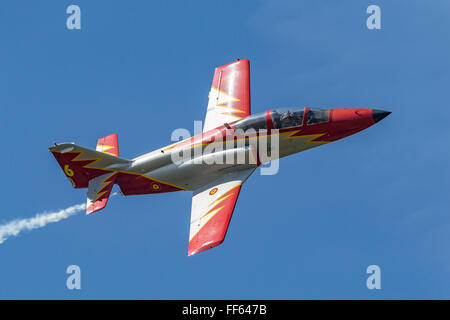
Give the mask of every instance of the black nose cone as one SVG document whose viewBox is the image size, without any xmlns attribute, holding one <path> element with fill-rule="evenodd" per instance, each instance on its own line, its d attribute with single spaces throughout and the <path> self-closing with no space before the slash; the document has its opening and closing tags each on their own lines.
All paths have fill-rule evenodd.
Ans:
<svg viewBox="0 0 450 320">
<path fill-rule="evenodd" d="M 375 123 L 376 123 L 383 119 L 390 114 L 392 113 L 387 111 L 381 110 L 379 110 L 373 109 L 372 112 L 373 119 Z"/>
</svg>

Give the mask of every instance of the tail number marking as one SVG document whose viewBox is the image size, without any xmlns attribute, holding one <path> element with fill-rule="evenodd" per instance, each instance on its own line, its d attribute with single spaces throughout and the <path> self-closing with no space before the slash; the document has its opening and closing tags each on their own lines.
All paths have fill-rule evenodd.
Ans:
<svg viewBox="0 0 450 320">
<path fill-rule="evenodd" d="M 68 177 L 72 177 L 74 174 L 73 170 L 69 168 L 69 166 L 67 163 L 64 167 L 64 171 L 65 173 Z"/>
</svg>

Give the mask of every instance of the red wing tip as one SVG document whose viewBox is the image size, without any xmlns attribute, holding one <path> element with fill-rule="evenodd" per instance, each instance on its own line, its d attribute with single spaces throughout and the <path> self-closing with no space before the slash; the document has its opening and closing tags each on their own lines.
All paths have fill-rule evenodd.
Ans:
<svg viewBox="0 0 450 320">
<path fill-rule="evenodd" d="M 94 212 L 99 211 L 105 208 L 105 206 L 96 206 L 95 202 L 94 204 L 90 205 L 87 209 L 86 207 L 86 215 L 88 215 Z"/>
<path fill-rule="evenodd" d="M 223 69 L 232 65 L 236 64 L 249 63 L 249 60 L 247 59 L 237 59 L 237 60 L 222 66 L 215 68 L 218 69 Z"/>
<path fill-rule="evenodd" d="M 224 241 L 222 240 L 218 240 L 220 241 L 214 241 L 203 244 L 201 246 L 193 248 L 194 247 L 189 246 L 188 252 L 188 256 L 191 256 L 203 251 L 213 248 L 219 245 Z"/>
</svg>

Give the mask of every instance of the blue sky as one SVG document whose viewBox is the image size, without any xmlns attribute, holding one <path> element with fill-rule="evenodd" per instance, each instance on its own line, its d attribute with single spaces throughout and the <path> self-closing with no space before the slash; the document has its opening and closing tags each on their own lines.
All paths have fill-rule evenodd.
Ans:
<svg viewBox="0 0 450 320">
<path fill-rule="evenodd" d="M 52 143 L 70 141 L 94 149 L 98 137 L 118 132 L 121 156 L 128 159 L 170 143 L 171 132 L 178 127 L 193 130 L 193 120 L 203 120 L 214 67 L 245 57 L 251 60 L 252 112 L 290 105 L 321 107 L 360 107 L 384 109 L 394 112 L 388 118 L 355 136 L 280 160 L 280 172 L 273 176 L 253 175 L 243 187 L 225 242 L 215 249 L 188 258 L 187 253 L 191 192 L 178 192 L 154 196 L 112 197 L 106 209 L 90 216 L 79 214 L 64 221 L 11 238 L 0 245 L 0 299 L 22 298 L 31 299 L 383 299 L 450 299 L 450 247 L 449 156 L 450 45 L 448 41 L 450 7 L 447 1 L 273 1 L 38 1 L 3 1 L 0 5 L 0 113 L 0 141 L 4 153 L 0 160 L 1 223 L 45 211 L 63 208 L 85 201 L 85 190 L 73 190 L 47 148 Z M 69 31 L 66 27 L 66 7 L 72 3 L 82 7 L 82 31 Z M 366 9 L 371 3 L 381 6 L 383 29 L 373 31 L 366 29 Z M 82 290 L 66 290 L 66 267 L 72 264 L 81 266 Z M 381 290 L 366 289 L 366 268 L 373 263 L 381 267 Z"/>
</svg>

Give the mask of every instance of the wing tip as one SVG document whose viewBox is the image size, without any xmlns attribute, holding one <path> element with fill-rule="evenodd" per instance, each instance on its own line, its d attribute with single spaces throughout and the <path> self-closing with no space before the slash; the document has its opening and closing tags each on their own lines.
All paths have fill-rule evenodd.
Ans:
<svg viewBox="0 0 450 320">
<path fill-rule="evenodd" d="M 106 207 L 106 203 L 101 200 L 98 200 L 93 203 L 89 205 L 87 203 L 86 208 L 86 215 L 90 215 L 91 213 L 99 211 L 105 208 Z"/>
<path fill-rule="evenodd" d="M 224 240 L 223 239 L 221 240 L 213 241 L 202 244 L 199 246 L 195 246 L 190 244 L 189 247 L 188 252 L 188 256 L 191 256 L 196 254 L 213 248 L 221 244 Z"/>
<path fill-rule="evenodd" d="M 236 60 L 230 63 L 217 67 L 215 68 L 219 70 L 220 70 L 237 65 L 243 65 L 241 66 L 249 65 L 250 63 L 249 59 L 236 59 Z"/>
</svg>

